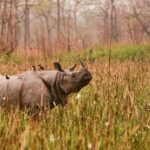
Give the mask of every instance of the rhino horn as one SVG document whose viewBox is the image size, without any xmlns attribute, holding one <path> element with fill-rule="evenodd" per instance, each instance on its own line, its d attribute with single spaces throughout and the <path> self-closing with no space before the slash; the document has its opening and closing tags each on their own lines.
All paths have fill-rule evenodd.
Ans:
<svg viewBox="0 0 150 150">
<path fill-rule="evenodd" d="M 85 68 L 85 66 L 81 60 L 80 58 L 79 60 L 80 64 L 80 68 Z"/>
<path fill-rule="evenodd" d="M 72 66 L 69 68 L 67 68 L 71 71 L 75 71 L 74 70 L 76 66 L 76 64 Z"/>
</svg>

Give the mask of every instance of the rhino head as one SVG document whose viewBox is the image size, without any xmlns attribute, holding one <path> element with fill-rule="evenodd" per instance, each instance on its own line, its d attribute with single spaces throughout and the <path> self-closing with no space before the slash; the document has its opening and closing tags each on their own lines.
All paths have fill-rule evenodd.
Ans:
<svg viewBox="0 0 150 150">
<path fill-rule="evenodd" d="M 60 85 L 61 88 L 67 95 L 73 92 L 78 92 L 91 81 L 92 77 L 91 73 L 90 73 L 81 60 L 79 60 L 80 62 L 80 69 L 76 71 L 74 71 L 74 70 L 76 66 L 76 64 L 71 67 L 67 69 L 63 69 L 59 63 L 58 62 L 54 62 L 55 69 L 62 73 L 62 79 Z"/>
</svg>

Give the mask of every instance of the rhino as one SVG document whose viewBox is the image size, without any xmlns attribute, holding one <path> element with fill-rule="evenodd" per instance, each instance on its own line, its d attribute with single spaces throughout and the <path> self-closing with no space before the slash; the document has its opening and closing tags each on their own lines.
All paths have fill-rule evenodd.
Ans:
<svg viewBox="0 0 150 150">
<path fill-rule="evenodd" d="M 63 69 L 60 64 L 59 62 L 54 62 L 54 64 L 55 70 L 40 70 L 27 71 L 23 73 L 15 75 L 9 76 L 0 76 L 0 106 L 18 105 L 20 109 L 30 108 L 36 106 L 40 108 L 53 108 L 59 104 L 63 106 L 67 105 L 67 96 L 71 93 L 76 92 L 74 93 L 78 92 L 91 81 L 92 77 L 91 73 L 90 73 L 81 60 L 80 61 L 80 66 L 79 70 L 75 71 L 76 64 L 71 67 L 67 69 Z"/>
</svg>

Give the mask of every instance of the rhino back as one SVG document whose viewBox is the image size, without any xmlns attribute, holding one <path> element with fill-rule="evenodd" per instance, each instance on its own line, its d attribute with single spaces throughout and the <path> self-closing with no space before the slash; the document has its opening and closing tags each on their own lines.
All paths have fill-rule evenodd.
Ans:
<svg viewBox="0 0 150 150">
<path fill-rule="evenodd" d="M 18 76 L 10 76 L 9 80 L 8 78 L 7 80 L 5 76 L 1 76 L 0 79 L 0 105 L 3 105 L 8 104 L 6 105 L 17 103 L 19 99 L 19 93 L 21 88 L 22 80 L 20 80 Z"/>
<path fill-rule="evenodd" d="M 28 107 L 28 106 L 32 107 L 33 106 L 38 105 L 42 107 L 43 105 L 47 107 L 49 107 L 50 106 L 51 94 L 43 82 L 38 76 L 36 73 L 32 72 L 27 72 L 25 75 L 24 81 L 22 85 L 21 95 L 21 99 L 23 107 Z"/>
</svg>

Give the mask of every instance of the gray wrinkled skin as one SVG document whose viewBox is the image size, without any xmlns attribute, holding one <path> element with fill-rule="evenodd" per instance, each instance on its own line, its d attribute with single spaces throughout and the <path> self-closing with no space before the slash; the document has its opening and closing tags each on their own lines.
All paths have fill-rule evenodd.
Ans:
<svg viewBox="0 0 150 150">
<path fill-rule="evenodd" d="M 18 75 L 11 76 L 10 75 L 8 80 L 5 76 L 0 76 L 0 106 L 8 106 L 14 104 L 18 105 L 21 109 L 37 106 L 40 108 L 52 108 L 59 104 L 63 106 L 65 106 L 67 102 L 67 95 L 68 95 L 73 92 L 78 92 L 82 88 L 88 84 L 92 78 L 91 74 L 89 72 L 85 67 L 83 63 L 80 61 L 81 65 L 80 69 L 78 71 L 74 71 L 76 65 L 68 69 L 62 69 L 59 63 L 54 63 L 56 70 L 54 71 L 28 71 Z"/>
</svg>

